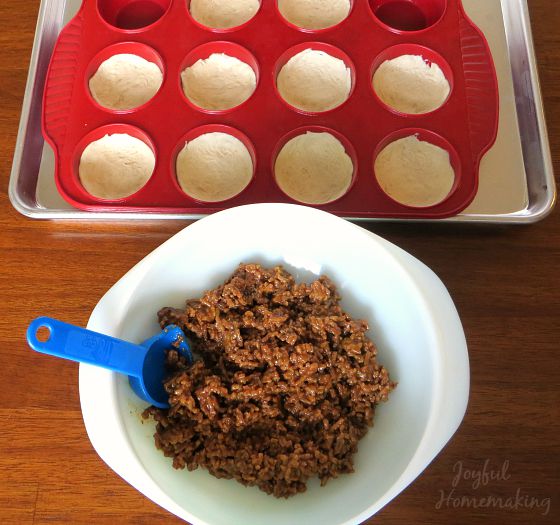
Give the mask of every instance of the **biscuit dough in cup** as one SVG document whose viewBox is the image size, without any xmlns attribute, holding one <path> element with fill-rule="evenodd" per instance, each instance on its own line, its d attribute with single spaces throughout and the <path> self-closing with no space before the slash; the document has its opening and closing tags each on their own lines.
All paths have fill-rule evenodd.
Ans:
<svg viewBox="0 0 560 525">
<path fill-rule="evenodd" d="M 351 9 L 351 4 L 350 0 L 278 0 L 278 8 L 283 17 L 292 24 L 303 29 L 314 30 L 325 29 L 336 25 L 346 19 Z"/>
<path fill-rule="evenodd" d="M 429 207 L 440 203 L 448 197 L 455 183 L 455 172 L 451 163 L 449 152 L 443 148 L 422 140 L 413 135 L 392 142 L 382 149 L 375 161 L 374 168 L 376 178 L 383 191 L 394 200 L 401 204 L 413 207 Z"/>
<path fill-rule="evenodd" d="M 142 106 L 152 99 L 158 92 L 163 82 L 163 73 L 157 65 L 135 54 L 123 53 L 114 55 L 102 63 L 89 81 L 89 89 L 92 96 L 99 105 L 110 110 L 130 110 Z"/>
<path fill-rule="evenodd" d="M 182 86 L 186 98 L 197 107 L 207 110 L 216 111 L 228 110 L 240 105 L 251 97 L 256 89 L 257 81 L 255 72 L 251 66 L 235 57 L 230 56 L 223 53 L 214 53 L 205 59 L 200 59 L 181 73 Z"/>
<path fill-rule="evenodd" d="M 214 29 L 228 29 L 242 25 L 252 19 L 258 11 L 260 7 L 260 0 L 191 0 L 190 5 L 190 12 L 192 17 L 199 23 L 207 27 Z"/>
<path fill-rule="evenodd" d="M 100 199 L 114 200 L 129 197 L 143 188 L 152 176 L 155 166 L 155 155 L 151 148 L 141 140 L 124 133 L 106 135 L 100 139 L 92 142 L 85 148 L 81 156 L 79 166 L 79 178 L 82 185 L 89 194 Z"/>
<path fill-rule="evenodd" d="M 351 157 L 347 153 L 342 143 L 330 133 L 324 132 L 307 132 L 288 141 L 282 148 L 275 161 L 275 173 L 276 181 L 281 190 L 294 200 L 307 204 L 323 205 L 338 199 L 347 192 L 352 182 L 354 167 Z"/>
<path fill-rule="evenodd" d="M 252 180 L 254 168 L 251 154 L 243 142 L 237 138 L 229 134 L 221 132 L 212 132 L 201 135 L 187 143 L 178 155 L 176 163 L 177 180 L 183 191 L 192 198 L 202 202 L 220 202 L 234 197 L 243 191 Z"/>
<path fill-rule="evenodd" d="M 427 63 L 423 57 L 418 55 L 402 55 L 393 59 L 384 61 L 376 70 L 373 77 L 373 88 L 378 97 L 388 106 L 397 111 L 407 114 L 422 114 L 434 111 L 442 106 L 447 100 L 451 90 L 450 85 L 441 68 L 435 62 Z"/>
<path fill-rule="evenodd" d="M 281 69 L 277 77 L 277 86 L 280 96 L 289 104 L 297 109 L 309 112 L 324 112 L 338 107 L 349 98 L 352 86 L 351 70 L 346 65 L 344 61 L 323 51 L 308 48 L 293 56 L 288 61 Z"/>
</svg>

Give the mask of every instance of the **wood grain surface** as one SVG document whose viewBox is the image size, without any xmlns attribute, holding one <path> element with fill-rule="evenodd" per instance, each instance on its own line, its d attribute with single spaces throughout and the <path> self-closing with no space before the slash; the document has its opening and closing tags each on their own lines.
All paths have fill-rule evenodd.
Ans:
<svg viewBox="0 0 560 525">
<path fill-rule="evenodd" d="M 560 211 L 531 227 L 470 227 L 447 225 L 374 225 L 370 228 L 427 263 L 446 283 L 462 317 L 470 349 L 472 388 L 468 413 L 457 435 L 415 483 L 370 521 L 381 524 L 560 524 L 559 478 L 560 290 Z M 47 314 L 82 326 L 102 294 L 133 265 L 184 226 L 185 222 L 90 224 L 33 221 L 17 214 L 8 201 L 7 190 L 39 0 L 3 0 L 0 5 L 0 255 L 1 259 L 0 296 L 3 305 L 0 320 L 0 522 L 4 524 L 181 524 L 124 482 L 100 460 L 90 444 L 82 422 L 78 396 L 77 365 L 36 355 L 27 348 L 24 333 L 31 318 Z M 555 0 L 529 0 L 556 173 L 560 174 L 560 13 Z M 463 495 L 479 503 L 489 496 L 518 497 L 518 508 L 470 507 L 460 500 Z M 467 476 L 482 472 L 486 463 L 486 471 L 506 471 L 504 475 L 477 486 Z M 464 474 L 455 479 L 460 466 Z"/>
</svg>

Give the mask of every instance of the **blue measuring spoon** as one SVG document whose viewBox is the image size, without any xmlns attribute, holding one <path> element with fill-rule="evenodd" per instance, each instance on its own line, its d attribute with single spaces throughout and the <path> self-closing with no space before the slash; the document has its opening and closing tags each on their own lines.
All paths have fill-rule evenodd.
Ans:
<svg viewBox="0 0 560 525">
<path fill-rule="evenodd" d="M 168 326 L 159 334 L 138 345 L 94 332 L 46 317 L 39 317 L 32 322 L 27 331 L 27 341 L 31 348 L 38 352 L 78 362 L 94 365 L 129 376 L 129 382 L 134 392 L 142 399 L 159 408 L 169 408 L 168 395 L 164 388 L 163 383 L 166 377 L 165 350 L 175 348 L 192 364 L 193 357 L 184 333 L 179 327 L 172 325 Z M 49 330 L 49 339 L 43 342 L 38 339 L 37 333 L 41 327 Z"/>
</svg>

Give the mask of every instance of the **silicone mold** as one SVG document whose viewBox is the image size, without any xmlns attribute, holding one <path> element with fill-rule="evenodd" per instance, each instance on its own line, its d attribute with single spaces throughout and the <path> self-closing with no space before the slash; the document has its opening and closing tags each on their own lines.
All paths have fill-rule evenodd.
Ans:
<svg viewBox="0 0 560 525">
<path fill-rule="evenodd" d="M 56 184 L 63 197 L 75 207 L 90 211 L 118 211 L 184 213 L 201 216 L 235 206 L 263 202 L 294 202 L 274 184 L 273 160 L 283 138 L 299 128 L 321 127 L 332 129 L 348 140 L 355 153 L 355 174 L 352 188 L 341 199 L 318 208 L 341 216 L 433 219 L 453 216 L 468 206 L 477 193 L 479 162 L 496 138 L 498 119 L 498 91 L 494 65 L 485 37 L 466 15 L 460 0 L 355 0 L 348 18 L 334 27 L 317 31 L 301 30 L 285 21 L 274 0 L 263 0 L 260 11 L 246 24 L 223 31 L 203 27 L 191 18 L 186 0 L 85 0 L 75 18 L 63 29 L 53 53 L 44 94 L 43 132 L 56 154 Z M 459 158 L 455 188 L 443 202 L 427 208 L 412 208 L 393 201 L 377 186 L 373 172 L 374 155 L 386 138 L 405 128 L 442 136 Z M 255 178 L 245 191 L 227 202 L 208 204 L 195 201 L 179 190 L 172 161 L 184 137 L 193 129 L 208 125 L 224 125 L 235 129 L 248 138 L 255 150 Z M 119 123 L 141 129 L 154 148 L 158 161 L 152 178 L 144 188 L 126 200 L 110 201 L 95 199 L 80 184 L 75 159 L 85 137 L 100 127 Z M 351 61 L 354 85 L 349 101 L 330 111 L 313 115 L 296 110 L 280 98 L 275 85 L 278 70 L 289 49 L 313 48 L 319 44 L 337 50 Z M 387 108 L 374 93 L 370 82 L 381 57 L 392 57 L 396 49 L 412 52 L 425 49 L 425 60 L 441 57 L 453 90 L 443 107 L 425 115 L 404 115 Z M 98 106 L 89 94 L 87 84 L 97 58 L 124 43 L 142 45 L 142 49 L 149 48 L 166 77 L 158 94 L 140 108 L 124 112 L 112 112 Z M 180 72 L 203 46 L 208 50 L 237 49 L 258 74 L 258 86 L 252 97 L 237 107 L 220 113 L 200 110 L 187 101 L 181 89 Z"/>
</svg>

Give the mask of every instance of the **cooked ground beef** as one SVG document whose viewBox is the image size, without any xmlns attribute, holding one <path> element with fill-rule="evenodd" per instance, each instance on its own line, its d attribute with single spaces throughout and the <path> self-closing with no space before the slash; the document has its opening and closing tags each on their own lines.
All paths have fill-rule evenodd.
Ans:
<svg viewBox="0 0 560 525">
<path fill-rule="evenodd" d="M 394 386 L 384 368 L 376 362 L 376 347 L 366 336 L 367 322 L 352 320 L 341 308 L 335 287 L 327 277 L 321 277 L 309 285 L 296 283 L 293 277 L 281 267 L 267 269 L 255 264 L 241 265 L 225 284 L 205 294 L 201 299 L 188 301 L 185 309 L 164 308 L 158 314 L 161 326 L 175 324 L 183 328 L 190 340 L 193 351 L 201 358 L 191 366 L 174 350 L 168 352 L 169 377 L 165 384 L 171 409 L 163 410 L 152 407 L 143 414 L 157 420 L 156 447 L 173 460 L 173 467 L 193 470 L 201 466 L 218 478 L 233 478 L 246 485 L 255 486 L 277 497 L 287 497 L 305 491 L 308 478 L 318 475 L 323 485 L 331 478 L 353 471 L 353 456 L 360 440 L 372 424 L 376 404 L 385 400 Z"/>
</svg>

